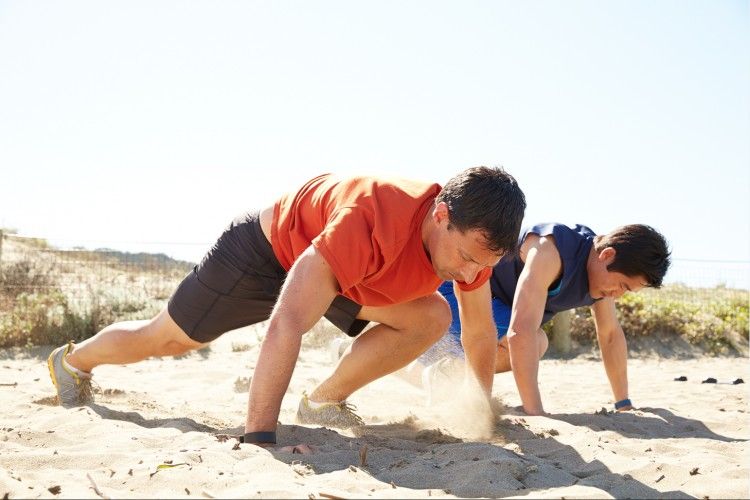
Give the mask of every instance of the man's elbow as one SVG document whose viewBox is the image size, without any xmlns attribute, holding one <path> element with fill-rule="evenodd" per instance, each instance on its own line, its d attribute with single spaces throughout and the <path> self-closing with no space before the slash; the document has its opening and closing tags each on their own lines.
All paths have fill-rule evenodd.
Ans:
<svg viewBox="0 0 750 500">
<path fill-rule="evenodd" d="M 535 339 L 535 332 L 531 330 L 513 329 L 509 329 L 507 333 L 508 342 L 516 345 L 528 339 Z"/>
</svg>

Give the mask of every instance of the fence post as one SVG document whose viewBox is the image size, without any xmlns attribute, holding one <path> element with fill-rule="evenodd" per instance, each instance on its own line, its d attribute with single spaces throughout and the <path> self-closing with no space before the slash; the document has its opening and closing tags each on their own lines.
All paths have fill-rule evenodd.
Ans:
<svg viewBox="0 0 750 500">
<path fill-rule="evenodd" d="M 557 352 L 565 354 L 569 353 L 571 350 L 571 326 L 572 310 L 566 310 L 556 314 L 553 319 L 553 329 L 552 342 L 553 346 Z"/>
</svg>

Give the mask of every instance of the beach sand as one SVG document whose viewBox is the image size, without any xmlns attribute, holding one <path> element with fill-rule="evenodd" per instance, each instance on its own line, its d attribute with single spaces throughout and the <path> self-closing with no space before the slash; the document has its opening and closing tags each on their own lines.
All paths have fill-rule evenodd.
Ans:
<svg viewBox="0 0 750 500">
<path fill-rule="evenodd" d="M 701 384 L 709 376 L 726 383 L 738 378 L 750 381 L 747 358 L 638 358 L 629 362 L 630 395 L 638 411 L 613 414 L 611 395 L 601 361 L 588 354 L 567 360 L 542 360 L 540 370 L 541 391 L 549 417 L 527 417 L 516 409 L 520 403 L 511 374 L 496 375 L 493 395 L 498 402 L 493 412 L 463 395 L 462 385 L 457 385 L 450 400 L 427 407 L 424 392 L 391 375 L 375 382 L 349 398 L 368 425 L 353 432 L 295 425 L 294 417 L 300 396 L 330 374 L 334 367 L 325 348 L 304 346 L 282 408 L 278 433 L 280 445 L 310 443 L 317 451 L 309 456 L 238 444 L 247 405 L 247 387 L 259 350 L 257 328 L 227 333 L 208 348 L 180 358 L 151 359 L 131 366 L 101 366 L 94 372 L 98 390 L 93 406 L 71 409 L 57 407 L 45 360 L 51 348 L 0 350 L 0 494 L 7 498 L 164 498 L 296 497 L 301 498 L 419 498 L 432 497 L 721 498 L 749 496 L 748 384 Z M 673 381 L 683 374 L 687 382 Z"/>
</svg>

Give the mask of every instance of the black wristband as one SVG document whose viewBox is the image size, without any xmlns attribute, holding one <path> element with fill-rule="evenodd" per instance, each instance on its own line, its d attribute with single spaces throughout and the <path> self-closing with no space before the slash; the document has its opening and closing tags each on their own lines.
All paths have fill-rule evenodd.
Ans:
<svg viewBox="0 0 750 500">
<path fill-rule="evenodd" d="M 628 406 L 632 406 L 631 400 L 627 398 L 622 400 L 615 403 L 614 405 L 616 410 L 618 410 L 621 408 Z"/>
<path fill-rule="evenodd" d="M 255 444 L 256 443 L 265 443 L 276 444 L 276 432 L 271 431 L 269 432 L 254 432 L 246 433 L 240 437 L 240 442 L 243 443 Z"/>
</svg>

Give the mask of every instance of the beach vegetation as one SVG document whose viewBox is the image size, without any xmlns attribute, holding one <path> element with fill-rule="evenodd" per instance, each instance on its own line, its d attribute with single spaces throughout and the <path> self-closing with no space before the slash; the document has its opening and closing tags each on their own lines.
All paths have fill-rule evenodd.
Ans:
<svg viewBox="0 0 750 500">
<path fill-rule="evenodd" d="M 4 258 L 0 263 L 0 347 L 44 345 L 58 345 L 70 340 L 82 341 L 113 322 L 152 318 L 165 306 L 170 295 L 194 264 L 172 259 L 163 254 L 129 253 L 107 250 L 93 251 L 89 250 L 59 251 L 40 239 L 17 241 L 5 239 Z M 629 338 L 654 336 L 680 338 L 712 355 L 745 354 L 748 342 L 750 292 L 726 287 L 696 288 L 673 283 L 658 290 L 648 289 L 622 296 L 617 303 L 618 319 Z M 573 310 L 571 321 L 571 338 L 580 344 L 591 345 L 597 342 L 589 306 Z M 323 346 L 335 335 L 336 330 L 324 319 L 305 338 L 305 346 Z M 262 339 L 262 330 L 257 330 L 258 342 Z M 551 323 L 544 328 L 551 333 Z M 239 344 L 232 349 L 244 350 Z"/>
<path fill-rule="evenodd" d="M 658 336 L 662 338 L 679 337 L 688 343 L 714 355 L 745 354 L 748 343 L 750 292 L 746 290 L 733 289 L 721 286 L 710 288 L 697 288 L 673 283 L 657 290 L 647 289 L 637 293 L 626 294 L 617 300 L 617 311 L 618 319 L 628 338 L 635 338 L 647 336 Z M 580 343 L 596 342 L 596 335 L 590 307 L 582 307 L 574 310 L 571 319 L 571 336 Z"/>
</svg>

